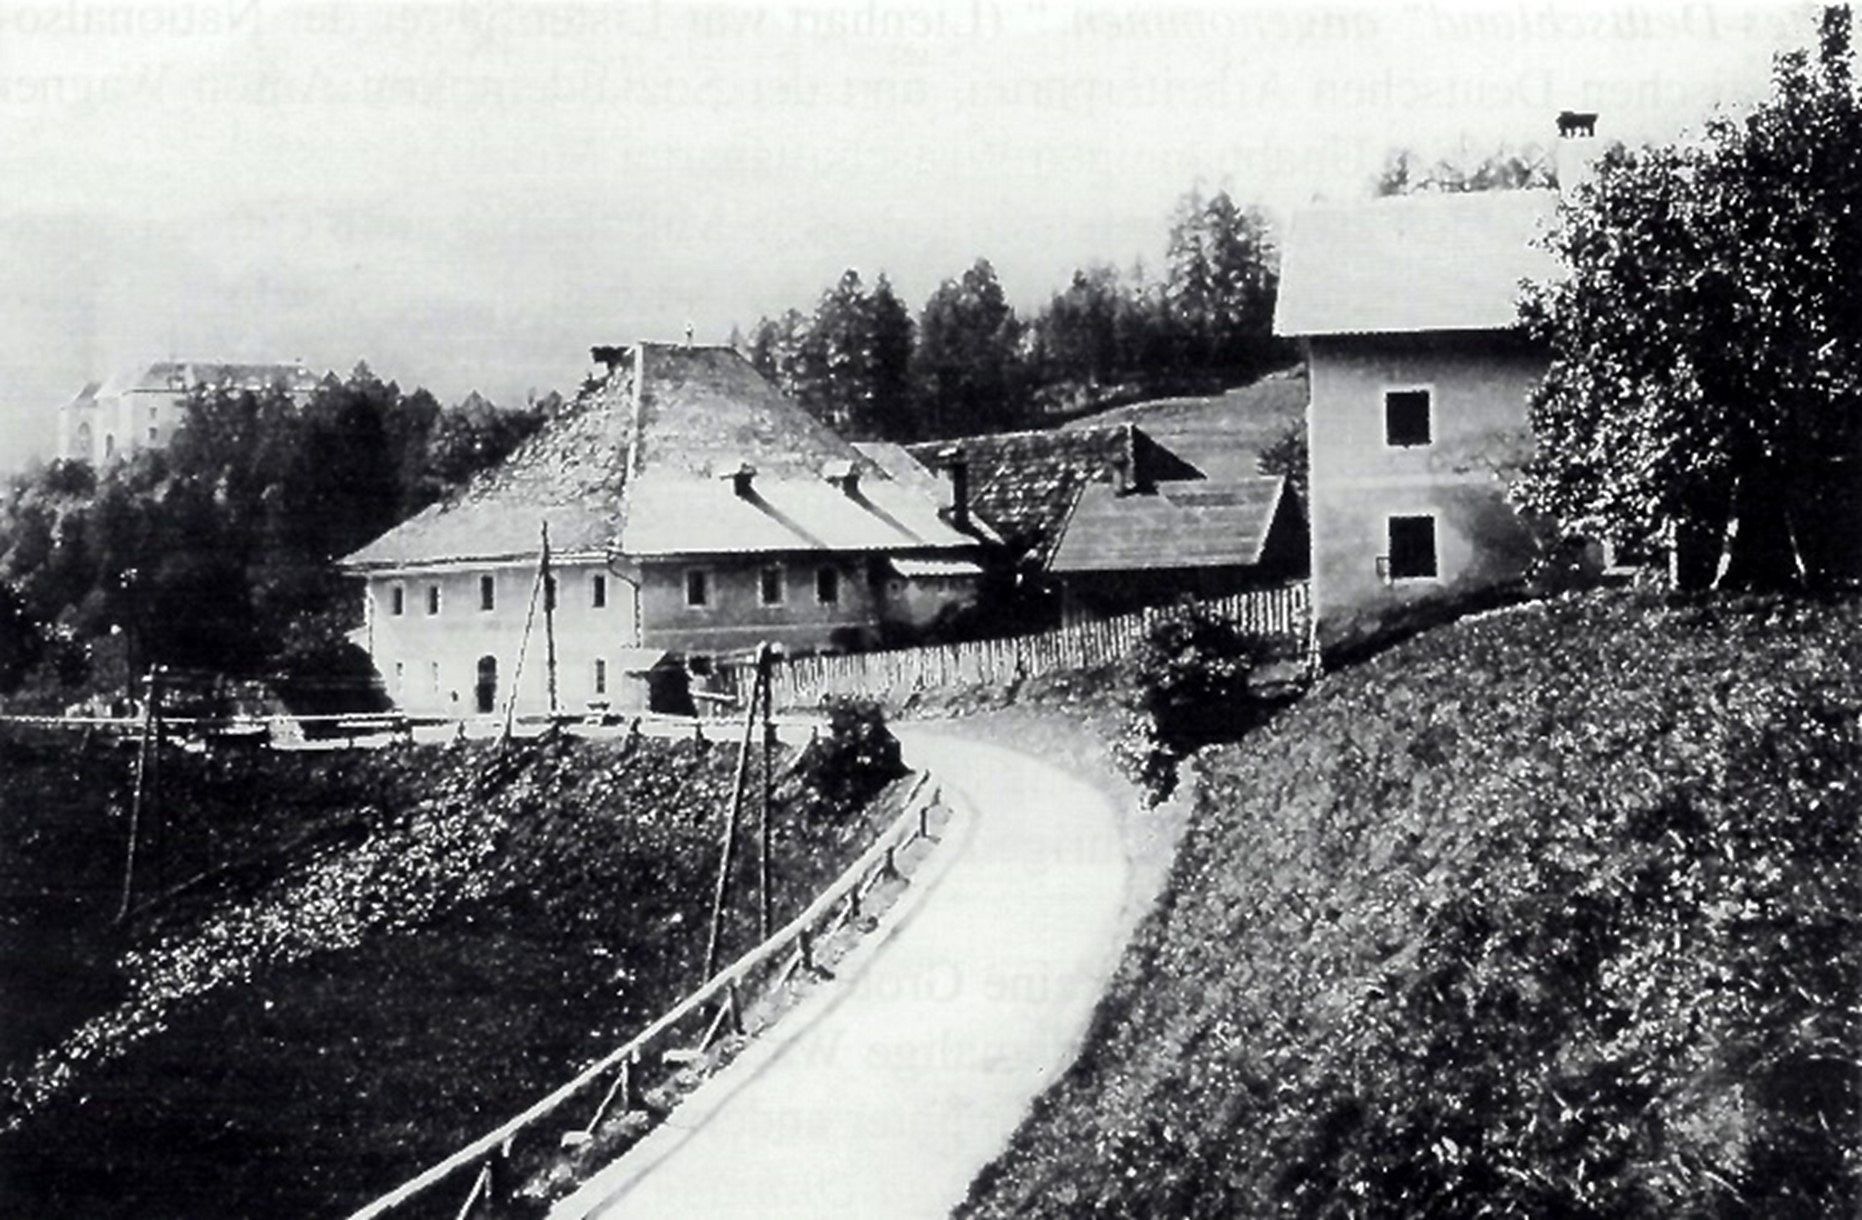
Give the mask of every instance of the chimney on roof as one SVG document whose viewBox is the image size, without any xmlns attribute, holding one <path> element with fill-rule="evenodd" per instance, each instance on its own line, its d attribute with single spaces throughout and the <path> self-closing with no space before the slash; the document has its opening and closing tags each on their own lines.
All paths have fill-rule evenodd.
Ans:
<svg viewBox="0 0 1862 1220">
<path fill-rule="evenodd" d="M 857 466 L 852 460 L 830 462 L 823 470 L 823 475 L 826 480 L 840 489 L 842 493 L 851 498 L 858 496 L 860 478 Z"/>
<path fill-rule="evenodd" d="M 1109 475 L 1115 494 L 1122 496 L 1150 490 L 1149 470 L 1142 459 L 1140 435 L 1135 424 L 1127 423 L 1122 428 L 1119 446 L 1111 459 Z"/>
<path fill-rule="evenodd" d="M 937 469 L 946 476 L 947 501 L 942 509 L 952 524 L 961 527 L 969 525 L 969 472 L 968 463 L 960 447 L 953 445 L 940 450 L 937 455 Z"/>
<path fill-rule="evenodd" d="M 750 499 L 754 494 L 754 479 L 756 472 L 754 465 L 745 460 L 722 476 L 731 480 L 734 494 L 740 498 Z"/>
<path fill-rule="evenodd" d="M 1566 195 L 1593 176 L 1598 147 L 1596 135 L 1597 113 L 1564 110 L 1556 118 L 1558 138 L 1554 153 L 1554 171 L 1558 189 Z"/>
</svg>

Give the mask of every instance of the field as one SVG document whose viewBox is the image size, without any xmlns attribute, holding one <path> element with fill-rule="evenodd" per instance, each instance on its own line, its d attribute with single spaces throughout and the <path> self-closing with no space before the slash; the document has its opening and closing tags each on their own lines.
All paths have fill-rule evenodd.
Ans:
<svg viewBox="0 0 1862 1220">
<path fill-rule="evenodd" d="M 319 757 L 265 754 L 223 759 L 163 753 L 161 871 L 145 892 L 173 891 L 116 928 L 130 755 L 105 746 L 16 733 L 0 741 L 7 906 L 0 953 L 6 999 L 7 1130 L 0 1137 L 0 1199 L 9 1215 L 164 1217 L 333 1215 L 348 1211 L 511 1115 L 621 1041 L 697 982 L 735 748 L 648 740 L 599 743 L 567 739 L 425 747 Z M 866 845 L 889 804 L 836 809 L 822 799 L 812 760 L 778 783 L 773 856 L 777 920 L 794 911 Z M 740 850 L 725 956 L 753 943 L 752 853 Z M 866 759 L 867 783 L 883 787 L 885 762 Z"/>
<path fill-rule="evenodd" d="M 1862 1203 L 1862 604 L 1755 601 L 1676 603 L 1612 593 L 1496 612 L 1431 632 L 1320 683 L 1308 697 L 1241 742 L 1198 755 L 1198 800 L 1164 898 L 1129 950 L 1075 1068 L 1041 1100 L 1007 1152 L 978 1179 L 964 1214 L 1100 1216 L 1851 1216 Z"/>
</svg>

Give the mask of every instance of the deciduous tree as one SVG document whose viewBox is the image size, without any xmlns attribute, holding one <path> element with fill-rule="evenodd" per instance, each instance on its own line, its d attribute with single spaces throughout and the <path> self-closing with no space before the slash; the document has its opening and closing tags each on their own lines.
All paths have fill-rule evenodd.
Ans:
<svg viewBox="0 0 1862 1220">
<path fill-rule="evenodd" d="M 1852 563 L 1862 522 L 1862 207 L 1862 114 L 1852 77 L 1848 10 L 1825 11 L 1818 57 L 1796 52 L 1778 58 L 1772 94 L 1743 118 L 1719 114 L 1696 141 L 1610 154 L 1574 196 L 1550 242 L 1566 273 L 1528 294 L 1528 325 L 1552 350 L 1551 370 L 1529 405 L 1538 450 L 1514 491 L 1522 507 L 1549 516 L 1572 533 L 1631 545 L 1673 535 L 1682 582 L 1763 585 L 1830 582 Z"/>
</svg>

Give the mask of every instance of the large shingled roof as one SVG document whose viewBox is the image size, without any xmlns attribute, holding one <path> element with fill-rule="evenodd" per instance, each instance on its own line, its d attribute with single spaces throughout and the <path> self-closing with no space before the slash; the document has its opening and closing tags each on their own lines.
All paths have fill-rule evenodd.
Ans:
<svg viewBox="0 0 1862 1220">
<path fill-rule="evenodd" d="M 1547 189 L 1402 196 L 1352 205 L 1314 207 L 1294 214 L 1285 242 L 1274 330 L 1283 337 L 1510 329 L 1518 324 L 1517 301 L 1522 280 L 1545 280 L 1556 273 L 1556 261 L 1533 241 L 1555 214 L 1558 194 Z"/>
<path fill-rule="evenodd" d="M 658 556 L 812 550 L 917 551 L 970 547 L 976 542 L 940 518 L 935 499 L 889 477 L 860 451 L 800 410 L 731 348 L 646 344 L 628 350 L 628 359 L 520 446 L 505 462 L 473 479 L 463 490 L 417 515 L 343 560 L 352 569 L 378 569 L 420 564 L 521 559 L 537 554 L 541 522 L 549 523 L 552 547 L 561 552 Z M 729 475 L 747 465 L 754 470 L 747 495 L 738 495 Z M 859 475 L 851 491 L 824 476 L 850 468 Z M 633 391 L 635 360 L 644 348 L 645 373 L 637 397 Z"/>
<path fill-rule="evenodd" d="M 1048 567 L 1057 573 L 1247 566 L 1259 564 L 1285 487 L 1283 478 L 1257 477 L 1227 482 L 1201 481 L 1159 484 L 1154 490 L 1121 495 L 1110 485 L 1096 484 L 1084 488 Z"/>
</svg>

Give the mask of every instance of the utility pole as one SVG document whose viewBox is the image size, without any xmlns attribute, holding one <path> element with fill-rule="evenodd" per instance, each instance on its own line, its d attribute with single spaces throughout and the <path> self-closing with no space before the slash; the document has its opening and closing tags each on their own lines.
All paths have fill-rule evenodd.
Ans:
<svg viewBox="0 0 1862 1220">
<path fill-rule="evenodd" d="M 159 736 L 158 704 L 160 696 L 160 667 L 151 669 L 146 679 L 146 693 L 129 824 L 121 900 L 117 917 L 118 924 L 126 921 L 133 904 L 139 835 L 145 799 L 148 795 L 152 769 L 152 753 Z"/>
<path fill-rule="evenodd" d="M 558 713 L 558 691 L 557 662 L 553 624 L 556 598 L 555 580 L 552 573 L 548 525 L 546 520 L 541 523 L 541 576 L 543 591 L 545 627 L 548 704 L 552 718 Z"/>
<path fill-rule="evenodd" d="M 728 882 L 733 861 L 737 826 L 747 779 L 755 728 L 758 694 L 761 684 L 753 683 L 752 695 L 746 708 L 741 746 L 731 799 L 727 814 L 702 978 L 708 981 L 713 975 L 716 967 L 724 917 Z M 762 671 L 768 651 L 768 644 L 759 645 L 757 657 L 758 673 Z"/>
<path fill-rule="evenodd" d="M 775 742 L 771 703 L 771 670 L 773 666 L 773 654 L 767 645 L 759 651 L 756 684 L 761 693 L 763 731 L 759 871 L 759 941 L 767 940 L 772 933 L 772 908 L 770 880 L 772 788 L 772 753 Z"/>
</svg>

